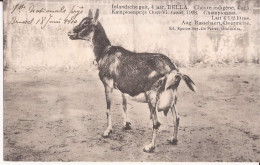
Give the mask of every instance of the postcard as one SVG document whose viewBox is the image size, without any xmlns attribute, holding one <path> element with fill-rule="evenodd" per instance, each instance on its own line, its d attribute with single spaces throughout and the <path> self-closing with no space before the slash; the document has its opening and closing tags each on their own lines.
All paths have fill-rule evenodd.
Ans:
<svg viewBox="0 0 260 165">
<path fill-rule="evenodd" d="M 3 136 L 3 161 L 66 162 L 260 162 L 260 125 L 259 121 L 260 91 L 259 53 L 260 49 L 260 4 L 258 0 L 137 0 L 5 0 L 4 5 L 4 40 L 3 93 L 4 97 Z"/>
</svg>

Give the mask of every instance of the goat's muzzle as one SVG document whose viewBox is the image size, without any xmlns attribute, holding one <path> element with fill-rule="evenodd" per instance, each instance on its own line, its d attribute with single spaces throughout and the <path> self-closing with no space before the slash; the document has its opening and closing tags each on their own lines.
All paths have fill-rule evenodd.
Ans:
<svg viewBox="0 0 260 165">
<path fill-rule="evenodd" d="M 72 32 L 68 32 L 68 34 L 69 38 L 73 40 L 77 38 L 77 33 Z"/>
</svg>

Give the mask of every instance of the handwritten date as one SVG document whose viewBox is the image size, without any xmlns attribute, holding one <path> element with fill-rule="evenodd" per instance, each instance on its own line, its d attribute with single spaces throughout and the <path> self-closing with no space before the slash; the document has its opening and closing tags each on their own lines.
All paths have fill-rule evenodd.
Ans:
<svg viewBox="0 0 260 165">
<path fill-rule="evenodd" d="M 39 25 L 41 29 L 42 29 L 46 28 L 48 24 L 62 24 L 60 23 L 67 24 L 72 24 L 77 23 L 77 17 L 82 14 L 83 14 L 83 6 L 78 6 L 74 5 L 70 8 L 68 8 L 63 5 L 62 6 L 50 9 L 40 6 L 35 5 L 37 4 L 30 5 L 28 6 L 22 3 L 17 3 L 19 4 L 15 4 L 10 10 L 10 13 L 12 16 L 10 20 L 8 22 L 13 25 L 15 24 L 34 25 Z"/>
</svg>

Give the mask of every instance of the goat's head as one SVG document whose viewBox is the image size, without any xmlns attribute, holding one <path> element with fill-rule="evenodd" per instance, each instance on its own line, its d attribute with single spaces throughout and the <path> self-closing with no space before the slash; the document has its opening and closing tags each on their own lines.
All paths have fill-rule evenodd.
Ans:
<svg viewBox="0 0 260 165">
<path fill-rule="evenodd" d="M 98 20 L 97 21 L 99 14 L 99 9 L 97 9 L 95 15 L 93 19 L 92 11 L 90 9 L 88 15 L 88 16 L 83 19 L 78 25 L 74 27 L 72 31 L 68 32 L 68 35 L 70 39 L 75 40 L 77 39 L 91 41 L 92 38 L 96 29 Z"/>
</svg>

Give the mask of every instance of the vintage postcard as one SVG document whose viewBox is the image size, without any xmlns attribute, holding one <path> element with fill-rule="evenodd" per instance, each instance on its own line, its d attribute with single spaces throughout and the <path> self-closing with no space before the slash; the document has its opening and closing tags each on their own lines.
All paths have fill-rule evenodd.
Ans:
<svg viewBox="0 0 260 165">
<path fill-rule="evenodd" d="M 258 0 L 91 0 L 4 0 L 4 63 L 3 70 L 4 76 L 3 101 L 4 105 L 3 128 L 3 161 L 38 161 L 51 162 L 55 161 L 86 162 L 260 162 L 260 79 L 259 53 L 260 49 L 260 4 Z"/>
</svg>

